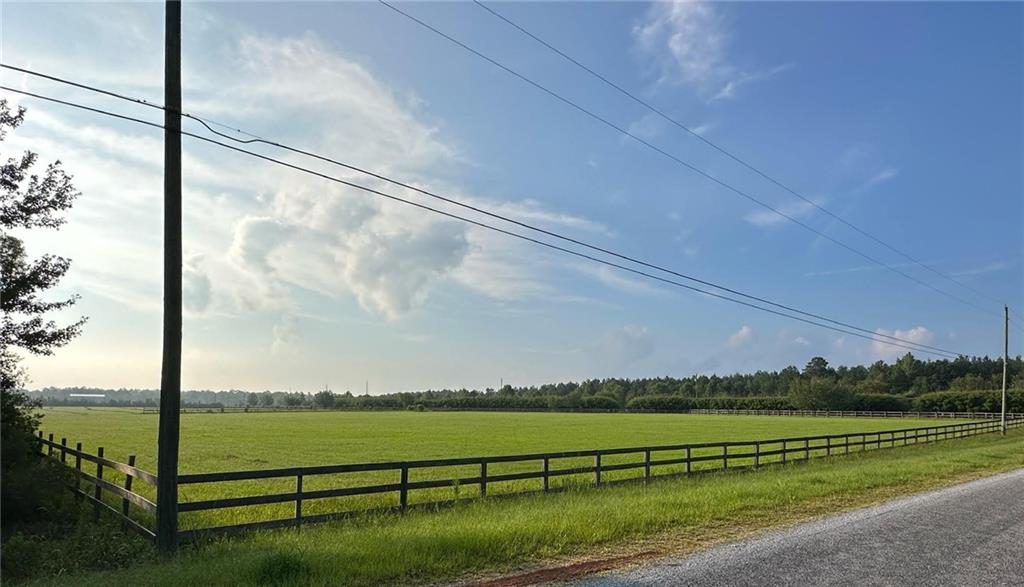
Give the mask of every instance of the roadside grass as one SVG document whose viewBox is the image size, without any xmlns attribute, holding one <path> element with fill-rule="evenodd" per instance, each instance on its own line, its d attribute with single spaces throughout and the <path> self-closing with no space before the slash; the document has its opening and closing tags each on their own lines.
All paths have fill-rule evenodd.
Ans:
<svg viewBox="0 0 1024 587">
<path fill-rule="evenodd" d="M 642 484 L 617 485 L 542 495 L 471 501 L 448 509 L 370 516 L 293 530 L 266 531 L 185 548 L 173 561 L 147 563 L 117 571 L 59 577 L 38 584 L 84 586 L 117 584 L 150 585 L 359 585 L 433 583 L 466 579 L 601 550 L 628 548 L 635 544 L 657 542 L 659 550 L 684 550 L 764 528 L 884 500 L 899 495 L 1024 466 L 1024 430 L 1017 429 L 1005 437 L 992 435 L 863 453 L 753 471 L 722 472 Z"/>
<path fill-rule="evenodd" d="M 281 467 L 497 455 L 788 437 L 944 425 L 950 420 L 792 417 L 666 414 L 491 412 L 295 412 L 291 413 L 190 413 L 182 415 L 181 473 L 261 469 Z M 103 445 L 107 457 L 124 462 L 128 454 L 137 454 L 137 466 L 155 472 L 157 416 L 130 409 L 104 408 L 45 408 L 42 429 L 68 441 L 71 446 L 80 441 L 88 453 Z M 285 503 L 183 513 L 179 524 L 186 529 L 292 517 L 293 504 Z M 294 477 L 180 486 L 181 500 L 192 501 L 293 491 Z M 397 506 L 397 493 L 312 499 L 302 505 L 306 515 Z M 398 470 L 309 476 L 303 482 L 305 491 L 399 482 Z M 479 496 L 478 485 L 410 491 L 410 505 Z M 480 471 L 475 465 L 412 470 L 410 482 L 474 476 Z M 487 489 L 491 495 L 538 490 L 541 480 L 494 482 Z M 488 473 L 495 475 L 541 470 L 542 462 L 492 463 Z M 552 489 L 591 485 L 592 474 L 558 476 L 551 480 Z M 607 456 L 604 465 L 641 461 L 642 453 Z M 555 466 L 565 468 L 592 466 L 593 458 L 562 459 Z M 641 469 L 605 472 L 606 481 L 643 475 Z M 654 474 L 681 473 L 685 465 L 658 465 Z M 137 482 L 133 490 L 153 499 L 154 488 Z M 107 471 L 108 480 L 118 484 L 122 479 L 117 472 Z M 717 462 L 695 463 L 694 469 L 716 467 Z M 713 454 L 716 449 L 696 449 L 692 455 Z M 152 520 L 139 512 L 139 520 L 150 525 Z"/>
</svg>

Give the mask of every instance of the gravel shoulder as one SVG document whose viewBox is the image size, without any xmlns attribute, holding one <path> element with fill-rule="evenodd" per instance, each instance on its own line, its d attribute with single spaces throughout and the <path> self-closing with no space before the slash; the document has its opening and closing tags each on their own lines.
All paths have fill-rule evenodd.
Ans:
<svg viewBox="0 0 1024 587">
<path fill-rule="evenodd" d="M 756 538 L 722 545 L 692 555 L 660 559 L 629 570 L 583 578 L 574 584 L 605 587 L 632 585 L 728 585 L 732 587 L 765 585 L 1024 585 L 1024 468 L 1010 472 L 904 498 L 767 533 Z"/>
</svg>

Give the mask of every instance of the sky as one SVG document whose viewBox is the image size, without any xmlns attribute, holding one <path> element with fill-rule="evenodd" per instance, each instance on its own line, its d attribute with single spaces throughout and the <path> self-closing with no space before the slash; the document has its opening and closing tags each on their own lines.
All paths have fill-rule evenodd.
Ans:
<svg viewBox="0 0 1024 587">
<path fill-rule="evenodd" d="M 497 11 L 721 147 L 857 227 L 990 297 L 984 297 L 917 266 L 698 141 L 472 3 L 401 3 L 396 6 L 692 166 L 771 205 L 828 236 L 971 304 L 952 299 L 767 211 L 377 3 L 185 3 L 183 10 L 183 110 L 234 128 L 313 151 L 563 234 L 720 284 L 876 331 L 970 355 L 999 355 L 1002 343 L 1001 302 L 1024 309 L 1024 5 L 1017 3 L 490 3 Z M 820 354 L 836 365 L 891 360 L 907 351 L 745 308 L 570 256 L 184 137 L 184 326 L 182 375 L 184 388 L 361 392 L 535 384 L 598 377 L 678 376 L 780 369 Z M 50 357 L 26 357 L 32 386 L 159 387 L 161 349 L 162 136 L 159 130 L 1 91 L 2 97 L 28 108 L 26 123 L 1 144 L 3 158 L 37 150 L 41 166 L 60 158 L 82 193 L 61 230 L 23 232 L 30 256 L 53 252 L 74 259 L 55 296 L 78 293 L 82 300 L 58 319 L 89 316 L 82 336 Z M 163 4 L 4 2 L 0 11 L 0 61 L 162 103 Z M 2 69 L 3 84 L 161 123 L 161 112 Z M 451 212 L 459 209 L 342 168 L 257 145 L 253 150 Z"/>
</svg>

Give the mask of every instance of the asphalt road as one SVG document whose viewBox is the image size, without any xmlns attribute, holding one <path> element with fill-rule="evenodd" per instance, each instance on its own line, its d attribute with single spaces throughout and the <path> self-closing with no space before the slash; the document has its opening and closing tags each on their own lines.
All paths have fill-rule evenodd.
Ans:
<svg viewBox="0 0 1024 587">
<path fill-rule="evenodd" d="M 606 587 L 632 585 L 741 586 L 877 585 L 910 586 L 1024 586 L 1024 469 L 894 501 L 773 532 L 746 541 L 723 545 L 689 556 L 659 560 L 634 569 L 583 579 L 576 584 Z"/>
</svg>

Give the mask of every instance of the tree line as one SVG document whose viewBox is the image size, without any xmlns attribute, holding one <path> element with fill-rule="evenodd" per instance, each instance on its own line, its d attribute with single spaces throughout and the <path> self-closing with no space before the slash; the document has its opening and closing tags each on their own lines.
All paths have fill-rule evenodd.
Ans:
<svg viewBox="0 0 1024 587">
<path fill-rule="evenodd" d="M 881 360 L 869 366 L 833 367 L 822 357 L 812 357 L 802 369 L 792 366 L 780 370 L 720 376 L 699 374 L 683 378 L 610 378 L 527 386 L 506 385 L 500 389 L 440 389 L 373 395 L 359 395 L 322 390 L 314 394 L 265 390 L 261 392 L 195 390 L 182 392 L 184 406 L 269 408 L 274 407 L 369 410 L 378 409 L 485 409 L 678 411 L 692 409 L 825 409 L 970 411 L 992 403 L 985 394 L 962 395 L 967 392 L 984 392 L 1001 388 L 1003 360 L 986 357 L 962 357 L 951 360 L 921 361 L 909 353 L 890 364 Z M 28 393 L 48 405 L 74 405 L 157 406 L 159 391 L 137 389 L 49 388 Z M 1008 362 L 1009 382 L 1015 398 L 1024 390 L 1024 360 L 1019 355 Z M 103 394 L 103 398 L 75 397 L 81 394 Z M 943 407 L 962 404 L 964 410 Z M 935 396 L 936 392 L 955 392 L 944 395 Z"/>
</svg>

